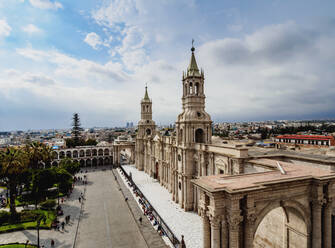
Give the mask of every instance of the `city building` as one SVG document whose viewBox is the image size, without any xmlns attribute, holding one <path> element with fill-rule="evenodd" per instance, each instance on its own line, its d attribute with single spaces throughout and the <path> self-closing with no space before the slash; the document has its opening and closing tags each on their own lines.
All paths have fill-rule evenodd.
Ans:
<svg viewBox="0 0 335 248">
<path fill-rule="evenodd" d="M 334 146 L 335 144 L 335 140 L 333 136 L 315 135 L 278 135 L 275 140 L 278 148 L 280 145 L 299 146 L 306 146 L 306 147 L 310 146 L 325 147 Z"/>
</svg>

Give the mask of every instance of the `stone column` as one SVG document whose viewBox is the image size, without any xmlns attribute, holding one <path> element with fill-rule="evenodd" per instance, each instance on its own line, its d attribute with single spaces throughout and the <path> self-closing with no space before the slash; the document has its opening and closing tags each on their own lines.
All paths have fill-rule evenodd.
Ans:
<svg viewBox="0 0 335 248">
<path fill-rule="evenodd" d="M 229 216 L 228 223 L 229 221 L 229 248 L 239 248 L 240 246 L 240 224 L 243 220 L 243 216 L 240 215 L 240 210 L 236 211 L 235 213 L 235 211 L 230 213 Z"/>
<path fill-rule="evenodd" d="M 312 214 L 313 222 L 312 220 L 313 226 L 312 243 L 312 247 L 321 247 L 322 236 L 321 229 L 321 213 L 323 202 L 323 200 L 313 200 L 312 205 Z"/>
<path fill-rule="evenodd" d="M 216 216 L 210 216 L 211 234 L 211 248 L 219 248 L 221 247 L 220 228 L 220 218 Z"/>
<path fill-rule="evenodd" d="M 332 236 L 331 232 L 332 230 L 332 225 L 331 221 L 332 221 L 331 217 L 332 209 L 332 198 L 327 199 L 327 203 L 324 209 L 324 222 L 323 220 L 324 226 L 324 247 L 331 247 L 332 243 Z"/>
<path fill-rule="evenodd" d="M 203 248 L 211 248 L 211 228 L 209 218 L 206 213 L 206 211 L 202 209 L 201 212 L 201 216 L 203 220 Z"/>
<path fill-rule="evenodd" d="M 224 248 L 228 248 L 228 235 L 227 222 L 224 214 L 221 219 L 221 247 Z"/>
<path fill-rule="evenodd" d="M 244 230 L 244 247 L 247 248 L 253 248 L 253 243 L 254 225 L 257 217 L 256 216 L 254 212 L 255 211 L 248 211 L 247 215 L 246 216 L 246 224 Z"/>
</svg>

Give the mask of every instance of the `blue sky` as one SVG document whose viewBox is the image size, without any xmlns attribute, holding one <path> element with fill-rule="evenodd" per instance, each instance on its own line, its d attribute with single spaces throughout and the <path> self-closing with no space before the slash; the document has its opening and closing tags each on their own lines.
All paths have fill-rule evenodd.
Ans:
<svg viewBox="0 0 335 248">
<path fill-rule="evenodd" d="M 130 121 L 137 122 L 140 116 L 139 102 L 143 96 L 145 83 L 149 85 L 149 94 L 153 101 L 155 123 L 166 124 L 174 122 L 181 109 L 181 75 L 189 63 L 191 39 L 195 39 L 197 63 L 205 70 L 206 108 L 214 121 L 228 121 L 290 119 L 335 118 L 334 80 L 335 42 L 335 1 L 329 1 L 273 1 L 266 0 L 244 1 L 148 0 L 79 0 L 12 0 L 0 2 L 0 130 L 52 128 L 65 128 L 70 126 L 72 113 L 79 112 L 84 126 L 120 126 Z"/>
</svg>

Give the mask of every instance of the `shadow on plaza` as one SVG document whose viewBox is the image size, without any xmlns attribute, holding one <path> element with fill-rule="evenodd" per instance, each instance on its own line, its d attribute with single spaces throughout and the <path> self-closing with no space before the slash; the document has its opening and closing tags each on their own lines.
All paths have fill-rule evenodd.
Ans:
<svg viewBox="0 0 335 248">
<path fill-rule="evenodd" d="M 66 244 L 65 241 L 61 241 L 57 239 L 53 238 L 40 238 L 40 245 L 44 245 L 45 248 L 51 247 L 51 240 L 53 239 L 55 243 L 55 246 L 53 247 L 71 248 L 73 246 L 70 244 Z M 37 232 L 36 230 L 36 234 L 32 234 L 32 233 L 26 230 L 22 231 L 22 232 L 30 242 L 30 243 L 37 244 Z"/>
</svg>

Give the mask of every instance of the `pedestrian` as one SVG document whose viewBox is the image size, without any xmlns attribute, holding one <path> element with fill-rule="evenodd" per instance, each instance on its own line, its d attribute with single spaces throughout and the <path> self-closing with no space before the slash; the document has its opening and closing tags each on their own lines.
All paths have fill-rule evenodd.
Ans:
<svg viewBox="0 0 335 248">
<path fill-rule="evenodd" d="M 52 238 L 51 240 L 51 247 L 54 247 L 55 243 L 55 242 Z"/>
<path fill-rule="evenodd" d="M 128 201 L 128 198 L 126 196 L 125 201 Z"/>
<path fill-rule="evenodd" d="M 142 224 L 142 217 L 140 217 L 139 220 L 140 224 Z"/>
<path fill-rule="evenodd" d="M 65 224 L 64 220 L 61 224 L 62 228 L 62 230 L 64 230 Z"/>
<path fill-rule="evenodd" d="M 79 199 L 79 203 L 81 203 L 81 197 L 79 195 L 78 201 Z"/>
</svg>

